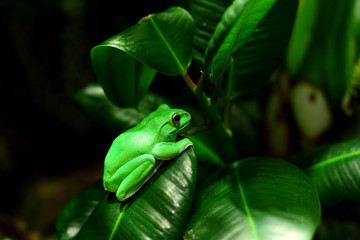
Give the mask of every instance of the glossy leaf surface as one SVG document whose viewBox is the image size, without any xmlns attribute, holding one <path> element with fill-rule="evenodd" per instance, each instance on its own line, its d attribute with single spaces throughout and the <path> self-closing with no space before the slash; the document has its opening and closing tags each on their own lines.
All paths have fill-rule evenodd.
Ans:
<svg viewBox="0 0 360 240">
<path fill-rule="evenodd" d="M 135 126 L 138 123 L 147 115 L 139 111 L 134 108 L 120 108 L 114 105 L 106 96 L 101 86 L 95 83 L 90 85 L 85 88 L 78 94 L 77 99 L 80 104 L 88 115 L 92 117 L 96 121 L 105 127 L 110 131 L 119 132 L 123 131 Z"/>
<path fill-rule="evenodd" d="M 280 68 L 284 59 L 288 42 L 292 29 L 297 7 L 297 1 L 291 0 L 277 0 L 265 17 L 256 28 L 255 32 L 251 36 L 246 44 L 240 48 L 238 52 L 234 54 L 233 62 L 230 68 L 229 73 L 224 81 L 225 85 L 223 89 L 223 96 L 228 99 L 232 99 L 242 94 L 257 90 L 266 84 L 271 74 L 278 68 Z"/>
<path fill-rule="evenodd" d="M 205 56 L 205 70 L 207 75 L 216 86 L 224 76 L 224 74 L 232 62 L 233 54 L 237 52 L 241 46 L 245 44 L 253 33 L 258 25 L 276 1 L 277 0 L 235 0 L 229 8 L 225 12 L 221 20 L 215 30 L 214 34 L 209 43 Z"/>
<path fill-rule="evenodd" d="M 303 169 L 310 177 L 310 178 L 316 187 L 321 201 L 323 210 L 325 215 L 345 215 L 359 213 L 360 211 L 360 139 L 336 144 L 300 153 L 290 158 L 290 160 Z"/>
<path fill-rule="evenodd" d="M 188 149 L 178 157 L 165 163 L 162 167 L 144 187 L 132 198 L 122 203 L 116 199 L 115 194 L 106 192 L 102 188 L 102 182 L 94 185 L 73 199 L 65 206 L 60 215 L 57 222 L 57 234 L 59 239 L 85 239 L 89 240 L 110 239 L 179 239 L 183 233 L 190 209 L 194 193 L 196 182 L 196 162 L 194 154 L 192 150 Z"/>
<path fill-rule="evenodd" d="M 145 65 L 123 52 L 118 50 L 113 44 L 102 43 L 101 45 L 95 47 L 91 52 L 91 56 L 92 64 L 98 80 L 102 86 L 108 98 L 116 105 L 120 107 L 135 107 L 149 88 L 156 74 L 155 70 Z"/>
<path fill-rule="evenodd" d="M 69 201 L 62 210 L 57 220 L 56 225 L 56 231 L 58 239 L 65 240 L 76 239 L 76 237 L 79 232 L 85 225 L 87 220 L 92 214 L 106 194 L 103 189 L 102 180 L 93 184 L 80 193 L 74 198 Z"/>
<path fill-rule="evenodd" d="M 220 173 L 201 188 L 194 204 L 194 210 L 185 234 L 184 239 L 266 239 L 311 239 L 320 219 L 320 205 L 316 191 L 308 176 L 295 166 L 282 160 L 267 158 L 250 158 L 235 163 L 232 168 Z"/>
<path fill-rule="evenodd" d="M 184 75 L 191 62 L 192 41 L 193 37 L 194 25 L 191 15 L 185 10 L 179 7 L 173 7 L 157 14 L 152 14 L 141 19 L 139 23 L 114 36 L 92 49 L 91 54 L 91 60 L 98 79 L 109 99 L 119 106 L 135 106 L 148 89 L 152 82 L 155 75 L 156 71 L 169 75 Z"/>
<path fill-rule="evenodd" d="M 198 68 L 203 69 L 205 51 L 218 23 L 219 23 L 223 14 L 229 5 L 230 6 L 233 0 L 191 0 L 189 6 L 189 11 L 193 18 L 195 23 L 195 29 L 193 43 L 193 62 Z"/>
<path fill-rule="evenodd" d="M 198 161 L 209 162 L 219 165 L 223 165 L 223 163 L 219 154 L 216 144 L 212 141 L 212 136 L 213 136 L 210 131 L 203 131 L 205 132 L 198 133 L 190 137 L 190 138 L 194 145 L 194 150 Z"/>
</svg>

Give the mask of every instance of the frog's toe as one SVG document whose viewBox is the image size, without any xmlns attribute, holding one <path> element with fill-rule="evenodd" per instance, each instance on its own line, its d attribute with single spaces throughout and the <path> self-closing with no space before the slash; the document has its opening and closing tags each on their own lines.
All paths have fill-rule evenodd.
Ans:
<svg viewBox="0 0 360 240">
<path fill-rule="evenodd" d="M 119 201 L 123 201 L 126 200 L 127 196 L 126 198 L 126 193 L 122 191 L 117 191 L 116 196 Z"/>
<path fill-rule="evenodd" d="M 118 186 L 113 185 L 115 184 L 110 184 L 109 181 L 103 180 L 103 188 L 107 191 L 111 192 L 115 192 L 117 190 Z"/>
</svg>

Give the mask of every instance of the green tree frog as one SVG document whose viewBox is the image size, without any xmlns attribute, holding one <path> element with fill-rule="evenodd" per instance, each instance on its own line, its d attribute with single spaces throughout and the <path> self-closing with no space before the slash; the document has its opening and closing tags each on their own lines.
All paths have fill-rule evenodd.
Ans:
<svg viewBox="0 0 360 240">
<path fill-rule="evenodd" d="M 124 201 L 134 194 L 151 178 L 163 161 L 173 159 L 193 144 L 187 137 L 176 142 L 178 134 L 190 123 L 191 115 L 187 112 L 181 109 L 171 109 L 167 104 L 162 104 L 153 112 L 146 117 L 137 125 L 119 135 L 113 142 L 105 158 L 104 167 L 103 183 L 105 190 L 112 192 L 116 192 L 116 196 L 119 201 Z"/>
</svg>

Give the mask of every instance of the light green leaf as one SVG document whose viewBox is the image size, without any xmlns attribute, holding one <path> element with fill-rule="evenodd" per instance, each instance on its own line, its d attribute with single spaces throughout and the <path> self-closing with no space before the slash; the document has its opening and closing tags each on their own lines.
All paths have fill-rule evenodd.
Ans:
<svg viewBox="0 0 360 240">
<path fill-rule="evenodd" d="M 283 160 L 267 158 L 250 158 L 235 163 L 232 168 L 222 171 L 215 177 L 202 185 L 194 203 L 194 211 L 184 235 L 184 240 L 197 239 L 245 239 L 250 240 L 285 239 L 311 239 L 320 220 L 320 204 L 315 188 L 305 173 L 293 165 Z"/>
<path fill-rule="evenodd" d="M 301 65 L 306 54 L 311 41 L 313 32 L 315 27 L 316 20 L 319 13 L 320 3 L 321 0 L 299 0 L 299 6 L 297 12 L 297 17 L 296 17 L 293 30 L 289 44 L 287 55 L 287 64 L 289 72 L 293 75 L 296 75 L 300 69 Z"/>
<path fill-rule="evenodd" d="M 253 33 L 258 25 L 276 1 L 277 0 L 235 0 L 231 6 L 226 10 L 220 22 L 217 26 L 207 48 L 205 56 L 205 70 L 207 75 L 216 86 L 224 76 L 224 74 L 232 62 L 233 54 L 237 52 L 239 48 L 245 44 Z"/>
<path fill-rule="evenodd" d="M 233 99 L 239 95 L 257 90 L 262 87 L 268 82 L 271 75 L 276 69 L 281 67 L 284 59 L 288 42 L 292 29 L 297 7 L 297 0 L 277 0 L 265 17 L 260 23 L 253 34 L 245 45 L 240 48 L 238 52 L 234 54 L 233 62 L 228 74 L 224 82 L 223 92 L 223 96 L 228 99 Z"/>
</svg>

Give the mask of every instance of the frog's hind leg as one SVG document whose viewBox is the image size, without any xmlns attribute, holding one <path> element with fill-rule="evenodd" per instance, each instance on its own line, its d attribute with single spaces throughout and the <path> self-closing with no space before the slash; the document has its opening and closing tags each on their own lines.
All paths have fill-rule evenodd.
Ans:
<svg viewBox="0 0 360 240">
<path fill-rule="evenodd" d="M 155 168 L 156 161 L 154 157 L 150 154 L 146 154 L 138 157 L 132 160 L 131 159 L 132 165 L 138 166 L 130 172 L 123 180 L 120 185 L 116 193 L 118 200 L 123 201 L 130 197 L 134 194 L 143 186 L 145 182 L 149 180 L 150 178 L 155 172 L 157 168 Z"/>
</svg>

